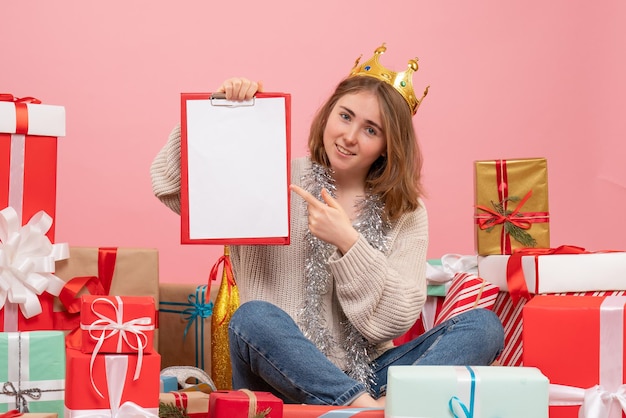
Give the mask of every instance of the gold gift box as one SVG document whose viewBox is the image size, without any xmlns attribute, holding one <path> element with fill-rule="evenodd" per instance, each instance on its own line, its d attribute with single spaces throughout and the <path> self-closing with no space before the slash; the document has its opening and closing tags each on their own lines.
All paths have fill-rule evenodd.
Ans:
<svg viewBox="0 0 626 418">
<path fill-rule="evenodd" d="M 550 248 L 549 226 L 547 159 L 543 158 L 528 158 L 524 159 L 490 160 L 474 161 L 475 210 L 475 244 L 478 255 L 503 254 L 510 254 L 516 249 L 529 247 Z"/>
<path fill-rule="evenodd" d="M 210 375 L 211 371 L 211 318 L 210 314 L 212 307 L 208 305 L 214 301 L 218 290 L 218 286 L 213 285 L 209 291 L 207 286 L 195 284 L 160 283 L 159 327 L 161 334 L 167 336 L 160 344 L 158 350 L 162 357 L 162 368 L 173 366 L 194 366 L 202 369 Z"/>
</svg>

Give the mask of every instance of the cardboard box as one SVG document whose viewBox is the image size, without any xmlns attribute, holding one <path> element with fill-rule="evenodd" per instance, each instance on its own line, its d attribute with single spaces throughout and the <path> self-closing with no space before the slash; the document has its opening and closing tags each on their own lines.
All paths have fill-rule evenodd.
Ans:
<svg viewBox="0 0 626 418">
<path fill-rule="evenodd" d="M 184 408 L 189 416 L 189 418 L 208 418 L 209 414 L 209 394 L 200 391 L 182 392 L 173 391 L 175 392 L 160 393 L 159 398 L 160 402 L 174 405 L 180 408 Z"/>
<path fill-rule="evenodd" d="M 95 351 L 99 353 L 119 353 L 132 354 L 153 352 L 153 339 L 155 327 L 155 305 L 153 297 L 134 296 L 106 296 L 84 295 L 82 299 L 82 308 L 80 313 L 82 336 L 81 350 L 85 353 L 91 353 Z"/>
<path fill-rule="evenodd" d="M 389 370 L 385 414 L 385 418 L 408 417 L 450 418 L 453 410 L 459 416 L 470 416 L 485 418 L 505 417 L 510 418 L 548 418 L 548 398 L 549 382 L 539 369 L 524 367 L 467 366 L 391 366 Z M 457 412 L 464 407 L 472 413 L 465 415 Z"/>
<path fill-rule="evenodd" d="M 159 396 L 160 357 L 158 353 L 145 354 L 141 357 L 135 354 L 100 354 L 96 355 L 83 353 L 78 349 L 67 348 L 66 388 L 65 405 L 69 415 L 64 416 L 69 418 L 83 416 L 87 410 L 101 413 L 121 409 L 132 409 L 131 403 L 136 404 L 148 416 L 152 414 L 158 414 Z"/>
<path fill-rule="evenodd" d="M 64 334 L 57 331 L 34 331 L 30 332 L 0 333 L 0 382 L 4 386 L 4 390 L 0 391 L 0 412 L 6 412 L 18 408 L 16 395 L 18 391 L 26 392 L 24 397 L 30 412 L 39 413 L 55 413 L 63 416 L 64 407 L 65 369 L 66 364 Z M 38 398 L 26 395 L 31 392 L 38 393 L 40 390 L 42 395 Z"/>
<path fill-rule="evenodd" d="M 168 283 L 160 283 L 159 328 L 162 335 L 169 335 L 168 340 L 161 343 L 158 350 L 162 357 L 162 368 L 173 366 L 193 366 L 202 369 L 211 375 L 211 317 L 213 309 L 213 303 L 219 287 L 214 284 L 209 291 L 208 285 Z"/>
<path fill-rule="evenodd" d="M 159 300 L 159 271 L 158 250 L 150 248 L 108 247 L 83 247 L 71 246 L 69 259 L 56 262 L 56 275 L 67 283 L 59 297 L 55 299 L 53 318 L 54 328 L 58 330 L 74 330 L 80 327 L 81 296 L 90 294 L 95 295 L 128 296 L 145 296 L 153 298 L 157 307 Z M 158 347 L 158 328 L 154 333 L 154 347 Z"/>
<path fill-rule="evenodd" d="M 474 161 L 475 210 L 475 236 L 476 250 L 479 255 L 498 254 L 510 254 L 517 248 L 550 248 L 549 228 L 547 162 L 545 158 L 517 159 Z"/>
<path fill-rule="evenodd" d="M 218 391 L 210 393 L 209 406 L 209 418 L 249 418 L 249 410 L 252 406 L 254 409 L 253 413 L 258 413 L 262 411 L 267 411 L 265 418 L 283 418 L 283 402 L 279 398 L 268 392 L 254 392 L 243 390 L 233 390 L 229 391 Z"/>
<path fill-rule="evenodd" d="M 589 392 L 588 406 L 595 405 L 606 412 L 596 415 L 600 417 L 623 417 L 617 396 L 618 392 L 622 393 L 626 380 L 625 319 L 626 296 L 568 296 L 540 295 L 535 297 L 524 306 L 523 313 L 524 322 L 523 337 L 524 348 L 523 355 L 524 364 L 540 368 L 553 384 L 578 388 L 582 396 L 578 401 L 565 402 L 563 406 L 550 406 L 550 418 L 576 418 L 586 389 L 596 389 Z M 611 406 L 613 412 L 610 416 L 607 411 Z M 551 403 L 560 401 L 551 397 Z"/>
</svg>

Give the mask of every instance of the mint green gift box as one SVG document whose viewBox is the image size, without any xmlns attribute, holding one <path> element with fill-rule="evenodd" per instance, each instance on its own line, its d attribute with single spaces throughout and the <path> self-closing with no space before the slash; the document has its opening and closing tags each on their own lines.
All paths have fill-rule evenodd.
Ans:
<svg viewBox="0 0 626 418">
<path fill-rule="evenodd" d="M 65 334 L 60 331 L 34 331 L 30 332 L 0 332 L 0 412 L 17 409 L 21 412 L 42 413 L 57 413 L 59 417 L 64 417 L 65 371 L 66 366 L 65 355 Z"/>
<path fill-rule="evenodd" d="M 532 367 L 470 366 L 415 366 L 391 366 L 388 370 L 388 380 L 385 410 L 385 418 L 446 418 L 459 417 L 490 418 L 548 418 L 549 382 L 539 369 Z"/>
</svg>

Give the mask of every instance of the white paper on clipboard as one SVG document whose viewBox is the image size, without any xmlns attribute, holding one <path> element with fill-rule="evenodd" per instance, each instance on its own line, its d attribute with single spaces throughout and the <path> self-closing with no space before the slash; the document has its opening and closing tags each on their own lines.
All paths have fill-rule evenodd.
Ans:
<svg viewBox="0 0 626 418">
<path fill-rule="evenodd" d="M 181 152 L 183 167 L 183 189 L 187 193 L 181 193 L 182 216 L 187 218 L 183 222 L 182 243 L 247 244 L 289 244 L 289 169 L 290 163 L 289 96 L 285 94 L 266 94 L 256 96 L 252 102 L 235 103 L 221 99 L 201 98 L 183 94 L 183 144 Z"/>
</svg>

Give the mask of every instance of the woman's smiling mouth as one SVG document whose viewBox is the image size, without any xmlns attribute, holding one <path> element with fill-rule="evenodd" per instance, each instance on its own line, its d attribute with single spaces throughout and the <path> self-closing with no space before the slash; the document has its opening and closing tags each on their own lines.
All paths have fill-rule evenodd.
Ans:
<svg viewBox="0 0 626 418">
<path fill-rule="evenodd" d="M 337 144 L 336 143 L 336 147 L 339 153 L 341 153 L 342 155 L 353 156 L 351 155 L 356 155 L 345 148 Z"/>
</svg>

